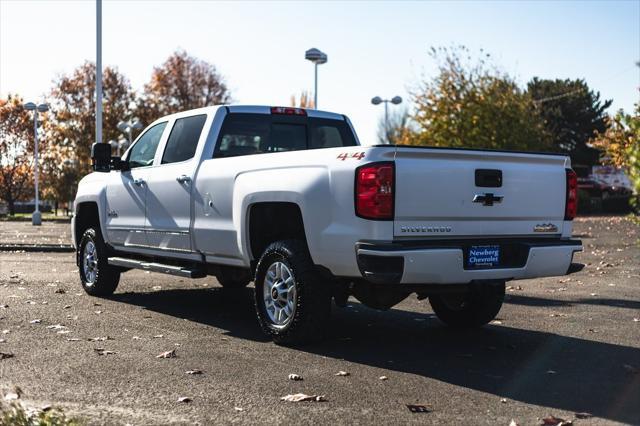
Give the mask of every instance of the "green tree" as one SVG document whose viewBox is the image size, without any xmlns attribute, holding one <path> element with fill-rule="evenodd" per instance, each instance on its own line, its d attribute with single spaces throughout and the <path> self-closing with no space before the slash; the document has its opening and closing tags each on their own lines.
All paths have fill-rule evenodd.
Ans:
<svg viewBox="0 0 640 426">
<path fill-rule="evenodd" d="M 185 50 L 177 50 L 160 66 L 154 67 L 150 81 L 144 87 L 143 93 L 138 102 L 138 116 L 146 126 L 161 116 L 173 113 L 201 107 L 227 103 L 230 101 L 230 94 L 226 84 L 214 65 L 189 55 Z"/>
<path fill-rule="evenodd" d="M 418 131 L 411 141 L 415 144 L 448 147 L 459 147 L 522 150 L 548 150 L 550 146 L 549 138 L 528 94 L 518 87 L 513 78 L 501 72 L 489 63 L 490 56 L 480 50 L 479 58 L 473 58 L 468 49 L 462 46 L 455 48 L 431 48 L 430 55 L 438 64 L 438 73 L 433 79 L 422 82 L 418 89 L 412 95 L 416 108 L 413 118 Z"/>
<path fill-rule="evenodd" d="M 593 166 L 599 162 L 600 151 L 590 146 L 588 142 L 595 134 L 604 132 L 607 127 L 607 117 L 606 110 L 611 106 L 612 100 L 601 101 L 599 92 L 591 91 L 585 81 L 580 79 L 574 80 L 549 80 L 534 78 L 527 84 L 527 89 L 533 100 L 539 113 L 543 119 L 547 131 L 550 135 L 555 150 L 570 156 L 573 164 Z"/>
</svg>

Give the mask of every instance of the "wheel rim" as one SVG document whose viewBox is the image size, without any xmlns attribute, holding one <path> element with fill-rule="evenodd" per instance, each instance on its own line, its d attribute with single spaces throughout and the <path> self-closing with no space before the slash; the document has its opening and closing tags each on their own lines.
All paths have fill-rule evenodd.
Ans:
<svg viewBox="0 0 640 426">
<path fill-rule="evenodd" d="M 90 241 L 85 245 L 83 252 L 83 268 L 85 283 L 89 286 L 93 285 L 97 276 L 98 269 L 97 252 L 94 242 Z"/>
<path fill-rule="evenodd" d="M 295 279 L 291 271 L 285 263 L 277 261 L 270 265 L 267 271 L 263 284 L 263 299 L 265 304 L 266 312 L 271 322 L 275 325 L 279 327 L 285 326 L 293 317 L 295 313 L 297 301 L 297 295 Z"/>
</svg>

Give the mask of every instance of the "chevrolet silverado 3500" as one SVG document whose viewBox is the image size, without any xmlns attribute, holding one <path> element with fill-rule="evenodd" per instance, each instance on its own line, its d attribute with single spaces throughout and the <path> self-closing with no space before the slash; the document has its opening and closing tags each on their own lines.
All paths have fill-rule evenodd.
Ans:
<svg viewBox="0 0 640 426">
<path fill-rule="evenodd" d="M 72 229 L 82 287 L 89 295 L 104 296 L 115 292 L 121 273 L 135 268 L 193 278 L 215 275 L 224 288 L 241 288 L 254 281 L 256 313 L 261 327 L 276 343 L 295 343 L 317 338 L 327 329 L 332 302 L 343 307 L 350 295 L 371 308 L 388 309 L 413 293 L 428 299 L 439 319 L 454 327 L 482 326 L 495 318 L 504 300 L 505 281 L 568 274 L 584 266 L 573 262 L 573 253 L 582 250 L 581 242 L 570 237 L 577 204 L 577 180 L 566 155 L 382 145 L 361 146 L 348 118 L 341 114 L 296 108 L 256 106 L 214 106 L 162 117 L 145 129 L 122 157 L 112 157 L 109 144 L 92 145 L 93 172 L 82 179 L 78 187 Z"/>
</svg>

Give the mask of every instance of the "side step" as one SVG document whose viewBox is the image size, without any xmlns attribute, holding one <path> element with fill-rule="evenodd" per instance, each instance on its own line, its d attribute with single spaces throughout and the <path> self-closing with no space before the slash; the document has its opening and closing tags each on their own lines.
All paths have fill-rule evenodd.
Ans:
<svg viewBox="0 0 640 426">
<path fill-rule="evenodd" d="M 108 260 L 109 265 L 117 266 L 126 268 L 137 269 L 141 269 L 156 272 L 174 275 L 186 278 L 202 278 L 206 276 L 206 274 L 203 270 L 195 268 L 192 269 L 185 267 L 138 260 L 120 257 L 110 257 Z"/>
</svg>

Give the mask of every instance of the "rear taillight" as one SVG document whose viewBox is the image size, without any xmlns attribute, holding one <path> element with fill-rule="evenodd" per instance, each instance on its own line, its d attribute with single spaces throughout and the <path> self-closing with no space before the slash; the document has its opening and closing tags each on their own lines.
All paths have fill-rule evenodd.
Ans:
<svg viewBox="0 0 640 426">
<path fill-rule="evenodd" d="M 394 211 L 394 162 L 380 162 L 367 164 L 356 169 L 355 190 L 355 205 L 356 215 L 365 219 L 384 220 L 389 220 L 393 219 Z"/>
<path fill-rule="evenodd" d="M 292 107 L 271 107 L 271 114 L 288 115 L 306 116 L 307 114 L 305 109 Z"/>
<path fill-rule="evenodd" d="M 565 216 L 565 220 L 572 220 L 577 216 L 578 195 L 577 174 L 571 169 L 566 169 L 566 193 Z"/>
</svg>

